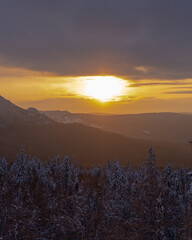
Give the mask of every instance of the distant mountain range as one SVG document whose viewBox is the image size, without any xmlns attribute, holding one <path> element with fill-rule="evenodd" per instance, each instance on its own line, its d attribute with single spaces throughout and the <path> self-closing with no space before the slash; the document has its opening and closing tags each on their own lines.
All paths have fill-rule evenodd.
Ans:
<svg viewBox="0 0 192 240">
<path fill-rule="evenodd" d="M 103 130 L 118 133 L 125 136 L 133 138 L 142 139 L 147 139 L 153 141 L 168 141 L 181 143 L 185 144 L 189 141 L 192 136 L 192 114 L 166 113 L 152 113 L 138 114 L 116 115 L 104 115 L 78 114 L 72 113 L 65 111 L 45 111 L 44 113 L 51 119 L 57 122 L 62 123 L 69 123 L 76 122 L 95 127 L 99 128 Z"/>
<path fill-rule="evenodd" d="M 187 141 L 188 137 L 186 135 L 186 141 L 180 141 L 163 138 L 161 131 L 165 132 L 164 126 L 167 126 L 167 130 L 166 136 L 170 135 L 174 136 L 170 121 L 172 116 L 173 125 L 179 127 L 181 132 L 183 127 L 182 116 L 185 121 L 185 115 L 164 114 L 138 115 L 106 115 L 74 114 L 67 112 L 40 112 L 32 107 L 27 110 L 18 107 L 2 97 L 0 97 L 0 156 L 5 156 L 10 162 L 14 159 L 21 146 L 24 148 L 25 152 L 38 157 L 45 161 L 58 155 L 62 157 L 66 154 L 70 156 L 72 160 L 76 160 L 78 164 L 85 166 L 101 165 L 105 164 L 108 160 L 118 159 L 121 163 L 125 165 L 129 162 L 134 166 L 140 166 L 142 162 L 146 160 L 147 152 L 150 145 L 152 142 L 157 158 L 157 166 L 164 167 L 170 160 L 175 167 L 185 166 L 192 167 L 192 149 Z M 148 138 L 149 135 L 154 135 L 156 138 Z M 168 123 L 166 123 L 166 116 L 168 116 Z M 160 135 L 163 139 L 157 139 Z M 175 121 L 174 116 L 177 117 Z M 184 139 L 184 132 L 182 136 Z M 155 124 L 156 128 L 152 125 Z M 168 125 L 171 130 L 169 131 Z M 161 118 L 158 116 L 164 116 Z"/>
</svg>

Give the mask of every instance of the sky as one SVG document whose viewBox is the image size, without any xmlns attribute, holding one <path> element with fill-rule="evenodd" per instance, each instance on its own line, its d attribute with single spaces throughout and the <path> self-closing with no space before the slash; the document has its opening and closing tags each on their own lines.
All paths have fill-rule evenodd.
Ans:
<svg viewBox="0 0 192 240">
<path fill-rule="evenodd" d="M 96 0 L 17 0 L 0 0 L 0 94 L 23 108 L 34 107 L 41 110 L 67 110 L 73 112 L 137 113 L 142 112 L 192 112 L 192 33 L 191 29 L 192 17 L 192 2 L 188 0 Z"/>
</svg>

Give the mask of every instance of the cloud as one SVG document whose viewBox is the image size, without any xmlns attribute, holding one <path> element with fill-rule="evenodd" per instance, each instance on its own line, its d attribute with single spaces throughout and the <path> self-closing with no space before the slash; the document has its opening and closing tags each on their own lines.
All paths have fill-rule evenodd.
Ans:
<svg viewBox="0 0 192 240">
<path fill-rule="evenodd" d="M 148 69 L 146 67 L 142 66 L 137 66 L 139 67 L 135 67 L 135 69 L 144 73 L 147 73 L 148 71 Z"/>
<path fill-rule="evenodd" d="M 185 85 L 191 85 L 192 83 L 192 82 L 183 82 L 185 81 L 184 79 L 179 82 L 177 81 L 171 82 L 173 81 L 166 82 L 162 81 L 158 82 L 143 82 L 133 83 L 128 86 L 131 87 L 136 87 L 151 86 L 157 86 L 155 85 L 159 86 L 157 85 L 164 86 L 171 85 L 172 87 L 172 88 L 189 88 L 187 87 Z M 172 86 L 180 86 L 178 87 L 174 87 Z M 186 87 L 181 87 L 184 86 Z"/>
<path fill-rule="evenodd" d="M 191 26 L 192 16 L 191 14 L 192 2 L 187 0 L 180 1 L 178 0 L 163 0 L 159 1 L 149 0 L 136 0 L 132 1 L 122 0 L 99 0 L 95 1 L 87 0 L 61 0 L 56 1 L 50 0 L 22 0 L 18 1 L 12 0 L 2 0 L 0 4 L 0 64 L 6 66 L 19 67 L 33 70 L 51 72 L 60 75 L 93 75 L 102 74 L 126 76 L 135 79 L 149 78 L 164 79 L 180 79 L 192 77 L 192 71 L 191 67 L 192 57 L 191 53 L 192 49 L 192 35 Z"/>
<path fill-rule="evenodd" d="M 192 94 L 192 91 L 186 91 L 188 90 L 184 91 L 173 91 L 163 92 L 166 94 Z"/>
</svg>

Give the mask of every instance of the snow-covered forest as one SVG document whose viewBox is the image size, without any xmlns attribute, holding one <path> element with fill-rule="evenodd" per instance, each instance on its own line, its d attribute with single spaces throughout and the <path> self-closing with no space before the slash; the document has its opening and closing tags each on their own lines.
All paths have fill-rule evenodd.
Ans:
<svg viewBox="0 0 192 240">
<path fill-rule="evenodd" d="M 192 177 L 189 169 L 183 168 L 174 170 L 170 164 L 163 170 L 158 170 L 155 165 L 155 159 L 152 148 L 150 148 L 146 162 L 139 168 L 132 169 L 130 165 L 121 167 L 118 161 L 110 162 L 104 167 L 97 167 L 90 169 L 86 169 L 78 166 L 67 157 L 62 160 L 58 157 L 45 163 L 35 158 L 31 158 L 27 155 L 22 150 L 14 162 L 8 164 L 3 157 L 0 161 L 0 239 L 5 240 L 15 239 L 24 240 L 126 240 L 136 239 L 139 240 L 192 239 Z"/>
</svg>

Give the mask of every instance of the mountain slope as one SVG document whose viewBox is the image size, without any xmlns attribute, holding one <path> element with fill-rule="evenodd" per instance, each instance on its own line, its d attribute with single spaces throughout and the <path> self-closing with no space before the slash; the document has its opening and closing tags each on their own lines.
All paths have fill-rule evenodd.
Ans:
<svg viewBox="0 0 192 240">
<path fill-rule="evenodd" d="M 103 131 L 98 129 L 78 124 L 62 124 L 52 123 L 54 124 L 34 125 L 12 125 L 5 128 L 0 128 L 0 156 L 7 156 L 8 160 L 12 161 L 15 157 L 21 146 L 22 146 L 26 152 L 39 157 L 44 161 L 45 161 L 49 158 L 55 157 L 58 153 L 62 158 L 67 154 L 74 160 L 75 160 L 80 164 L 84 166 L 91 166 L 101 164 L 101 165 L 105 164 L 108 160 L 112 161 L 117 158 L 121 163 L 125 165 L 129 162 L 134 166 L 140 166 L 142 162 L 146 160 L 147 152 L 151 142 L 147 140 L 143 140 L 128 138 L 121 135 Z M 188 145 L 185 146 L 180 144 L 156 142 L 154 140 L 153 145 L 157 158 L 157 164 L 159 167 L 163 167 L 167 165 L 170 160 L 175 167 L 187 166 L 192 168 L 192 151 Z"/>
<path fill-rule="evenodd" d="M 36 109 L 30 108 L 27 110 L 25 110 L 15 105 L 1 96 L 0 97 L 0 127 L 6 126 L 10 124 L 14 124 L 18 123 L 23 124 L 44 124 L 52 122 L 54 120 L 51 120 L 44 114 L 37 111 Z"/>
</svg>

